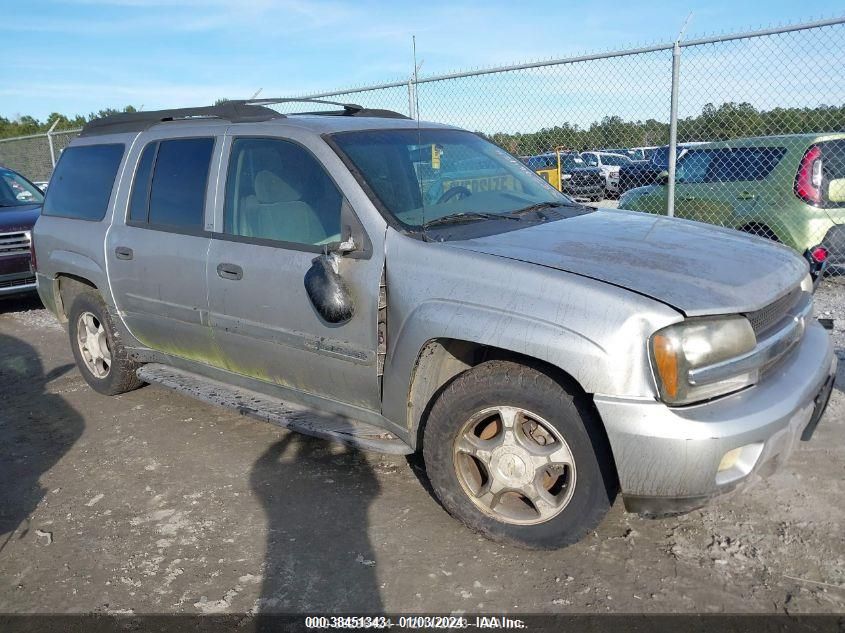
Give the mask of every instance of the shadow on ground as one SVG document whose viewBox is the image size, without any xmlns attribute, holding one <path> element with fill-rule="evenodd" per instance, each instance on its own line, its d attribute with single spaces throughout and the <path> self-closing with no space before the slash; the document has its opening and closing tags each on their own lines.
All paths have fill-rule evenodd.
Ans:
<svg viewBox="0 0 845 633">
<path fill-rule="evenodd" d="M 0 348 L 4 353 L 0 360 L 0 435 L 3 439 L 0 445 L 0 517 L 0 552 L 10 540 L 24 538 L 29 532 L 31 515 L 47 492 L 40 483 L 40 478 L 58 462 L 80 437 L 84 429 L 84 419 L 60 396 L 46 392 L 46 384 L 71 370 L 73 365 L 65 364 L 45 375 L 42 364 L 34 348 L 17 338 L 0 333 Z"/>
<path fill-rule="evenodd" d="M 368 509 L 379 493 L 379 484 L 366 457 L 354 449 L 291 433 L 267 449 L 254 465 L 250 477 L 251 488 L 263 507 L 267 520 L 267 544 L 262 589 L 258 612 L 362 612 L 377 613 L 382 609 L 376 571 L 376 556 L 368 535 Z"/>
<path fill-rule="evenodd" d="M 16 295 L 8 297 L 0 298 L 0 314 L 4 314 L 8 313 L 43 309 L 43 305 L 40 300 L 37 294 L 29 293 L 28 294 Z"/>
</svg>

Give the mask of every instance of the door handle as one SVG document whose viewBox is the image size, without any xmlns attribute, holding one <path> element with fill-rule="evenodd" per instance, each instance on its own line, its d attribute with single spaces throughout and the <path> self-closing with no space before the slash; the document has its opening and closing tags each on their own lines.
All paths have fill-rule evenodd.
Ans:
<svg viewBox="0 0 845 633">
<path fill-rule="evenodd" d="M 740 192 L 740 193 L 736 195 L 739 200 L 752 200 L 756 198 L 756 194 L 749 192 Z"/>
<path fill-rule="evenodd" d="M 243 271 L 241 267 L 237 265 L 228 263 L 220 263 L 217 267 L 217 272 L 218 276 L 224 279 L 235 280 L 239 280 L 243 278 Z"/>
<path fill-rule="evenodd" d="M 134 255 L 132 248 L 121 246 L 117 246 L 115 249 L 115 254 L 117 259 L 126 260 L 132 260 Z"/>
</svg>

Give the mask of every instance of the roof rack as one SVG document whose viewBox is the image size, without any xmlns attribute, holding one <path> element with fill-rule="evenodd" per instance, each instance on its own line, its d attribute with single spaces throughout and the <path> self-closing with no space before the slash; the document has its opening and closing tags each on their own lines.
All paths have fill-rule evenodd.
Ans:
<svg viewBox="0 0 845 633">
<path fill-rule="evenodd" d="M 116 133 L 139 132 L 163 122 L 215 119 L 219 119 L 233 122 L 261 122 L 276 119 L 284 119 L 288 116 L 266 106 L 285 103 L 315 103 L 341 106 L 343 110 L 300 113 L 310 115 L 397 118 L 410 118 L 400 113 L 388 110 L 365 108 L 359 105 L 315 99 L 277 98 L 267 99 L 233 100 L 215 105 L 164 110 L 120 113 L 92 120 L 84 126 L 80 136 L 89 136 Z"/>
</svg>

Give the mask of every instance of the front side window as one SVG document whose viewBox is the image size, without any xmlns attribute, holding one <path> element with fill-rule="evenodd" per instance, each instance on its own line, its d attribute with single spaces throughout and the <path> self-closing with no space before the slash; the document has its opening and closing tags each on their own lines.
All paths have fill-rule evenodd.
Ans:
<svg viewBox="0 0 845 633">
<path fill-rule="evenodd" d="M 677 182 L 690 184 L 706 182 L 708 171 L 714 154 L 714 150 L 690 150 L 678 161 L 676 177 Z"/>
<path fill-rule="evenodd" d="M 620 155 L 608 154 L 604 154 L 601 156 L 602 164 L 610 166 L 621 166 L 625 165 L 630 164 L 631 160 L 625 156 Z"/>
<path fill-rule="evenodd" d="M 72 146 L 64 150 L 51 178 L 49 192 L 45 199 L 42 214 L 88 220 L 100 220 L 105 216 L 116 176 L 125 148 L 124 144 Z"/>
<path fill-rule="evenodd" d="M 582 157 L 585 161 L 586 165 L 595 167 L 599 165 L 599 158 L 594 154 L 583 154 Z"/>
<path fill-rule="evenodd" d="M 331 138 L 338 151 L 351 163 L 356 174 L 367 185 L 374 200 L 387 213 L 411 230 L 421 229 L 453 218 L 459 221 L 473 219 L 494 220 L 501 216 L 537 205 L 566 206 L 584 211 L 569 198 L 552 187 L 519 160 L 495 145 L 472 133 L 459 130 L 429 129 L 395 129 L 391 130 L 370 130 L 335 133 Z"/>
<path fill-rule="evenodd" d="M 44 198 L 42 192 L 34 185 L 27 180 L 22 176 L 13 171 L 0 168 L 0 209 L 33 204 L 41 204 Z"/>
<path fill-rule="evenodd" d="M 266 138 L 237 138 L 233 142 L 229 160 L 224 217 L 224 232 L 230 235 L 307 245 L 322 245 L 340 241 L 342 195 L 323 167 L 309 151 L 297 144 L 286 140 Z"/>
</svg>

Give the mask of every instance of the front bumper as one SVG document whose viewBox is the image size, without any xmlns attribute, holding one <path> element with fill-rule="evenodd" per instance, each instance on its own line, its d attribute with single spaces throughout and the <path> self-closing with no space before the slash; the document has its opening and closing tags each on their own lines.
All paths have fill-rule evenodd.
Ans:
<svg viewBox="0 0 845 633">
<path fill-rule="evenodd" d="M 564 181 L 563 186 L 563 192 L 571 195 L 589 197 L 598 196 L 604 194 L 604 186 L 603 181 L 599 182 L 585 183 L 571 183 L 571 181 Z"/>
<path fill-rule="evenodd" d="M 769 370 L 761 383 L 736 394 L 699 405 L 672 408 L 653 400 L 629 400 L 596 395 L 595 403 L 603 419 L 614 457 L 626 508 L 630 511 L 653 515 L 675 514 L 700 507 L 714 497 L 734 490 L 758 478 L 767 476 L 786 461 L 795 444 L 808 426 L 814 426 L 824 412 L 836 370 L 836 360 L 828 333 L 813 320 L 808 326 L 802 341 L 786 359 Z M 719 471 L 720 464 L 728 451 L 742 448 L 735 466 Z"/>
<path fill-rule="evenodd" d="M 5 296 L 32 292 L 36 291 L 36 281 L 35 274 L 29 270 L 25 272 L 10 274 L 0 275 L 0 297 Z"/>
</svg>

